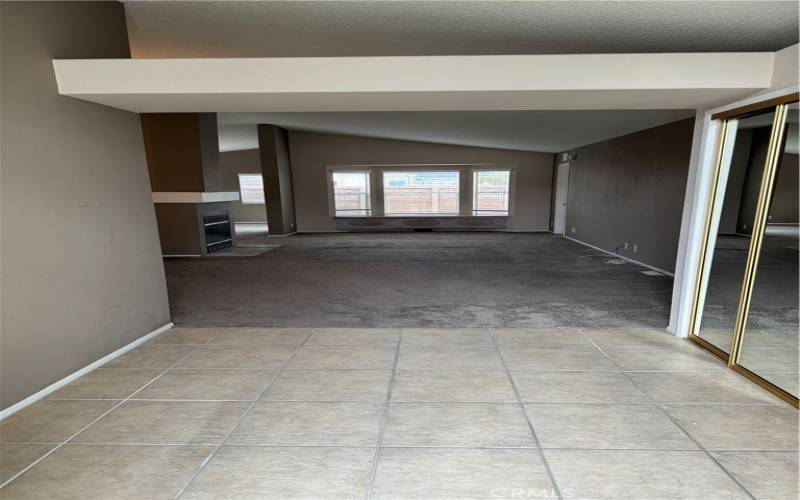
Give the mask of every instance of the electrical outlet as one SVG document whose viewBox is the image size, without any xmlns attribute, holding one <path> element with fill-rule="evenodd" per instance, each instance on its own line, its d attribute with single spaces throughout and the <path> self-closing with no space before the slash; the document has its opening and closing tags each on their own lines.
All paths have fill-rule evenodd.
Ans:
<svg viewBox="0 0 800 500">
<path fill-rule="evenodd" d="M 628 244 L 626 241 L 623 246 L 623 247 L 626 251 L 628 248 Z"/>
<path fill-rule="evenodd" d="M 574 227 L 572 227 L 571 230 L 572 233 L 576 233 L 576 228 Z"/>
<path fill-rule="evenodd" d="M 635 254 L 638 250 L 638 245 L 634 244 L 633 247 L 633 251 Z"/>
</svg>

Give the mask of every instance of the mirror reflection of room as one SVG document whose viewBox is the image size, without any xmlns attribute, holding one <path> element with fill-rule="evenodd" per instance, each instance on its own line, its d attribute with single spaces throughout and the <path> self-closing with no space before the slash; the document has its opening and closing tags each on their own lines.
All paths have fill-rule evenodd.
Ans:
<svg viewBox="0 0 800 500">
<path fill-rule="evenodd" d="M 698 336 L 729 354 L 734 329 L 750 242 L 753 221 L 774 118 L 774 111 L 769 111 L 739 120 L 727 175 L 721 177 L 719 189 L 725 191 L 716 236 L 710 238 L 709 244 L 713 249 L 709 249 L 710 269 Z"/>
<path fill-rule="evenodd" d="M 798 304 L 800 297 L 798 268 L 800 237 L 798 222 L 799 177 L 798 156 L 799 151 L 798 108 L 796 102 L 790 108 L 787 120 L 784 148 L 779 160 L 772 191 L 771 201 L 753 288 L 748 316 L 743 338 L 739 364 L 793 395 L 798 396 L 798 334 L 800 327 L 798 316 Z"/>
</svg>

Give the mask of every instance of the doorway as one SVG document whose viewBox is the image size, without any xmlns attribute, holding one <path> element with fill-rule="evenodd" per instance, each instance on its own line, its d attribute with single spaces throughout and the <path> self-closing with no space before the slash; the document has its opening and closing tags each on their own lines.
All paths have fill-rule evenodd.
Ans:
<svg viewBox="0 0 800 500">
<path fill-rule="evenodd" d="M 567 201 L 569 180 L 569 163 L 562 163 L 558 165 L 556 187 L 554 212 L 553 231 L 554 234 L 565 234 Z"/>
</svg>

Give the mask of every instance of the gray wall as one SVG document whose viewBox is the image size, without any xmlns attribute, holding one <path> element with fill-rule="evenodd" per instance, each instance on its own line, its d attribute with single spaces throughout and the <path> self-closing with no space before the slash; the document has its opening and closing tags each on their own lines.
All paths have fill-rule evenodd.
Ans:
<svg viewBox="0 0 800 500">
<path fill-rule="evenodd" d="M 785 153 L 782 157 L 773 194 L 769 223 L 794 224 L 798 224 L 800 205 L 800 195 L 799 191 L 800 187 L 800 170 L 797 154 Z"/>
<path fill-rule="evenodd" d="M 688 170 L 694 119 L 686 119 L 569 151 L 578 157 L 571 161 L 566 226 L 566 236 L 612 252 L 627 241 L 628 250 L 620 249 L 619 254 L 668 271 L 673 271 L 676 259 L 682 209 Z M 633 245 L 638 245 L 638 252 L 633 252 Z"/>
<path fill-rule="evenodd" d="M 508 229 L 523 231 L 547 231 L 549 226 L 550 198 L 553 157 L 550 153 L 525 152 L 409 141 L 394 140 L 290 130 L 289 134 L 297 225 L 299 232 L 320 232 L 335 231 L 337 227 L 334 219 L 330 217 L 328 201 L 327 166 L 334 165 L 446 164 L 492 164 L 516 166 L 516 183 L 513 200 L 513 216 L 509 217 Z"/>
<path fill-rule="evenodd" d="M 0 347 L 0 406 L 7 407 L 170 321 L 165 282 L 138 115 L 57 95 L 51 58 L 84 58 L 129 57 L 122 4 L 115 2 L 60 3 L 4 3 L 0 4 L 1 79 L 2 170 L 0 177 L 2 224 L 2 309 Z"/>
<path fill-rule="evenodd" d="M 259 149 L 224 152 L 220 152 L 220 163 L 222 178 L 222 191 L 239 191 L 239 185 L 238 174 L 255 174 L 262 175 L 259 154 Z M 231 206 L 231 214 L 233 222 L 259 222 L 264 224 L 267 220 L 265 204 L 244 204 L 239 201 L 232 201 Z"/>
</svg>

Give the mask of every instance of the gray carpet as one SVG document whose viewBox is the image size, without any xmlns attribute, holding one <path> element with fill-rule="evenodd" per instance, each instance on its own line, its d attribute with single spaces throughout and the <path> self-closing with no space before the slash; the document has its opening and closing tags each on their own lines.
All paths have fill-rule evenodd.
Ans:
<svg viewBox="0 0 800 500">
<path fill-rule="evenodd" d="M 258 242 L 283 245 L 272 251 L 252 258 L 172 259 L 165 262 L 173 319 L 180 326 L 474 327 L 625 326 L 666 327 L 673 280 L 667 276 L 646 276 L 638 265 L 610 263 L 609 256 L 565 239 L 548 234 L 506 233 L 396 233 L 392 234 L 333 234 L 251 239 Z"/>
<path fill-rule="evenodd" d="M 798 302 L 800 298 L 798 283 L 798 260 L 797 235 L 769 234 L 763 241 L 751 302 L 747 325 L 748 329 L 758 330 L 797 331 L 800 326 L 798 319 Z M 721 329 L 727 331 L 732 331 L 738 308 L 746 261 L 749 252 L 750 238 L 736 235 L 719 235 L 715 247 L 702 319 L 701 328 Z"/>
</svg>

